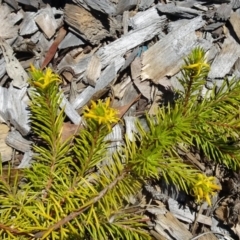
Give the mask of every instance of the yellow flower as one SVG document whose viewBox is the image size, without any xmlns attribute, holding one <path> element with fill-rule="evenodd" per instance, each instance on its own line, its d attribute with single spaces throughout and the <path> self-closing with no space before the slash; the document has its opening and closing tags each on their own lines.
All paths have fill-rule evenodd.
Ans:
<svg viewBox="0 0 240 240">
<path fill-rule="evenodd" d="M 185 64 L 182 68 L 190 73 L 191 77 L 198 77 L 201 73 L 205 72 L 206 74 L 210 70 L 210 66 L 208 62 L 206 61 L 205 56 L 205 51 L 201 48 L 197 47 L 199 48 L 194 49 L 187 59 L 185 59 Z"/>
<path fill-rule="evenodd" d="M 215 177 L 207 177 L 206 175 L 202 174 L 198 174 L 197 176 L 197 180 L 191 191 L 192 195 L 195 197 L 197 202 L 200 203 L 204 201 L 207 201 L 208 204 L 211 205 L 211 197 L 217 192 L 215 191 L 221 190 L 221 187 L 215 183 Z"/>
<path fill-rule="evenodd" d="M 46 68 L 46 70 L 44 71 L 40 69 L 36 69 L 32 64 L 31 67 L 30 73 L 31 77 L 31 84 L 36 87 L 43 89 L 45 89 L 50 83 L 55 82 L 61 82 L 59 75 L 52 73 L 54 72 L 50 69 L 52 68 Z"/>
<path fill-rule="evenodd" d="M 211 68 L 208 66 L 210 65 L 204 62 L 199 62 L 197 63 L 186 66 L 183 67 L 183 69 L 191 70 L 191 76 L 194 77 L 198 77 L 202 71 L 203 68 L 205 67 L 207 69 Z"/>
<path fill-rule="evenodd" d="M 101 100 L 98 100 L 98 102 L 91 101 L 91 106 L 90 108 L 86 107 L 85 110 L 84 115 L 85 119 L 91 119 L 96 122 L 100 125 L 106 125 L 109 131 L 111 130 L 111 125 L 118 122 L 119 120 L 118 115 L 118 111 L 115 109 L 110 107 L 110 98 L 108 98 L 105 103 Z"/>
</svg>

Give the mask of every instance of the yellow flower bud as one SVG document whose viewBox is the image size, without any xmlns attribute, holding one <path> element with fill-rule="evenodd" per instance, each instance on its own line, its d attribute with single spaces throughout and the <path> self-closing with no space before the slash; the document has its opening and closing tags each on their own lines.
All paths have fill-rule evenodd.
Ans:
<svg viewBox="0 0 240 240">
<path fill-rule="evenodd" d="M 206 175 L 202 174 L 198 174 L 197 176 L 197 180 L 192 189 L 191 193 L 194 197 L 195 196 L 197 202 L 199 203 L 205 201 L 210 205 L 211 205 L 211 199 L 210 197 L 214 195 L 217 192 L 215 191 L 221 190 L 221 187 L 215 183 L 215 177 L 212 176 L 208 177 Z"/>
<path fill-rule="evenodd" d="M 36 69 L 32 64 L 31 66 L 31 70 L 29 71 L 31 76 L 30 82 L 34 87 L 42 89 L 48 88 L 46 87 L 49 86 L 50 83 L 55 82 L 61 82 L 59 75 L 53 73 L 52 69 L 50 68 L 46 68 L 45 71 L 44 71 L 40 69 Z"/>
<path fill-rule="evenodd" d="M 94 121 L 100 125 L 106 125 L 109 131 L 111 130 L 111 125 L 118 122 L 119 120 L 118 115 L 118 111 L 110 106 L 110 98 L 108 98 L 105 103 L 101 100 L 97 100 L 99 101 L 97 103 L 93 101 L 91 102 L 91 106 L 90 108 L 86 107 L 85 109 L 84 116 L 86 120 L 90 120 Z"/>
</svg>

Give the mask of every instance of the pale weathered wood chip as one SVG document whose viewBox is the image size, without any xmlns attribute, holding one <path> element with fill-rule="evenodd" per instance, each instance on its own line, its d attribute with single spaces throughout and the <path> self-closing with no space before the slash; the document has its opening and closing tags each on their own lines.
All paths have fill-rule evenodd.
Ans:
<svg viewBox="0 0 240 240">
<path fill-rule="evenodd" d="M 21 65 L 18 60 L 14 55 L 14 53 L 11 47 L 4 39 L 0 37 L 0 46 L 2 50 L 6 64 L 6 70 L 8 74 L 8 75 L 12 80 L 13 87 L 14 86 L 20 88 L 22 88 L 28 85 L 27 81 L 29 77 L 28 76 L 28 75 L 24 69 Z"/>
<path fill-rule="evenodd" d="M 17 169 L 25 168 L 29 168 L 32 164 L 33 157 L 34 153 L 32 151 L 28 151 L 24 153 L 23 159 L 22 159 L 20 164 L 18 165 Z"/>
<path fill-rule="evenodd" d="M 211 217 L 206 216 L 202 214 L 199 214 L 190 209 L 188 206 L 183 207 L 185 208 L 180 208 L 179 206 L 179 202 L 171 198 L 168 199 L 168 204 L 169 210 L 176 218 L 185 222 L 190 223 L 194 222 L 197 215 L 197 222 L 204 224 L 211 227 L 212 221 Z"/>
<path fill-rule="evenodd" d="M 47 39 L 51 39 L 54 35 L 56 32 L 58 26 L 56 20 L 55 20 L 52 8 L 48 7 L 44 9 L 42 9 L 39 11 L 34 19 L 37 24 L 42 31 L 46 37 Z"/>
<path fill-rule="evenodd" d="M 163 16 L 158 19 L 158 21 L 152 22 L 152 20 L 150 20 L 151 24 L 146 23 L 142 28 L 140 27 L 127 33 L 120 38 L 113 42 L 101 48 L 97 51 L 97 53 L 101 59 L 102 65 L 104 67 L 106 66 L 116 58 L 120 56 L 122 56 L 129 50 L 136 47 L 144 42 L 149 40 L 153 38 L 155 36 L 162 32 L 162 27 L 164 26 L 166 18 L 167 17 Z M 149 20 L 150 19 L 146 18 L 146 22 L 149 21 Z"/>
<path fill-rule="evenodd" d="M 64 108 L 65 113 L 68 117 L 74 124 L 79 125 L 81 123 L 81 119 L 82 119 L 75 109 L 73 107 L 69 102 L 64 94 L 62 94 L 62 100 L 60 106 L 62 108 Z"/>
<path fill-rule="evenodd" d="M 133 61 L 139 53 L 140 50 L 139 47 L 135 48 L 131 53 L 127 54 L 126 55 L 126 60 L 124 64 L 120 70 L 121 71 L 125 70 Z"/>
<path fill-rule="evenodd" d="M 198 41 L 197 37 L 194 31 L 204 26 L 205 22 L 202 17 L 198 17 L 188 21 L 180 27 L 174 31 L 168 34 L 147 50 L 143 53 L 142 68 L 141 76 L 142 80 L 149 79 L 156 83 L 161 79 L 167 76 L 171 76 L 177 73 L 183 63 L 183 59 L 195 46 L 204 44 L 204 41 Z M 204 46 L 204 48 L 209 48 L 211 44 L 209 42 L 209 46 Z"/>
<path fill-rule="evenodd" d="M 140 10 L 145 10 L 151 6 L 154 2 L 154 0 L 141 0 L 138 6 Z"/>
<path fill-rule="evenodd" d="M 105 0 L 83 0 L 85 1 L 79 0 L 73 0 L 73 2 L 77 3 L 77 4 L 82 6 L 89 10 L 92 8 L 93 9 L 98 11 L 109 15 L 113 15 L 116 11 L 116 7 L 111 1 Z"/>
<path fill-rule="evenodd" d="M 4 124 L 0 124 L 0 156 L 1 154 L 0 158 L 2 162 L 10 161 L 12 159 L 12 155 L 13 151 L 12 148 L 7 145 L 5 141 L 9 131 L 9 127 L 8 126 Z"/>
<path fill-rule="evenodd" d="M 219 21 L 225 21 L 229 19 L 230 17 L 230 15 L 232 10 L 232 6 L 228 4 L 224 3 L 225 4 L 220 5 L 220 8 L 219 6 L 215 14 L 215 19 L 217 19 Z"/>
<path fill-rule="evenodd" d="M 136 7 L 136 4 L 137 6 L 139 0 L 120 0 L 117 5 L 116 10 L 117 11 L 113 14 L 118 15 L 119 15 L 123 13 L 123 12 L 131 9 L 135 7 Z"/>
<path fill-rule="evenodd" d="M 5 75 L 6 71 L 6 63 L 3 57 L 2 59 L 1 57 L 0 62 L 0 79 Z M 0 85 L 2 85 L 2 81 L 1 84 Z"/>
<path fill-rule="evenodd" d="M 210 71 L 208 75 L 209 78 L 223 78 L 228 74 L 240 55 L 240 47 L 239 45 L 229 33 L 228 33 L 226 38 L 222 46 L 220 53 L 216 56 L 211 65 L 211 67 Z"/>
<path fill-rule="evenodd" d="M 124 11 L 122 21 L 123 29 L 123 33 L 124 35 L 127 34 L 129 25 L 129 11 Z"/>
<path fill-rule="evenodd" d="M 159 21 L 162 21 L 163 18 L 165 18 L 165 16 L 160 16 L 156 8 L 156 6 L 153 7 L 145 11 L 136 13 L 136 15 L 135 16 L 130 18 L 129 21 L 129 26 L 130 26 L 134 29 L 143 28 L 148 25 L 153 24 Z"/>
<path fill-rule="evenodd" d="M 21 23 L 20 30 L 20 34 L 21 36 L 28 35 L 32 34 L 38 31 L 39 30 L 34 20 L 34 18 L 36 15 L 36 13 L 32 12 L 25 12 L 23 22 Z"/>
<path fill-rule="evenodd" d="M 91 58 L 90 62 L 89 62 L 86 70 L 85 75 L 87 81 L 91 86 L 95 86 L 96 84 L 96 82 L 99 77 L 101 73 L 101 62 L 99 58 L 95 53 Z"/>
<path fill-rule="evenodd" d="M 157 9 L 161 12 L 159 13 L 170 15 L 177 17 L 185 18 L 189 18 L 190 19 L 199 16 L 201 13 L 201 11 L 200 11 L 186 7 L 183 7 L 177 6 L 173 3 L 171 4 L 162 4 L 164 5 L 159 4 L 157 5 Z"/>
<path fill-rule="evenodd" d="M 234 9 L 234 10 L 239 8 L 240 6 L 240 1 L 238 0 L 233 0 L 231 1 L 232 9 Z"/>
<path fill-rule="evenodd" d="M 6 143 L 13 148 L 24 153 L 29 151 L 31 150 L 31 146 L 32 142 L 27 140 L 24 138 L 22 136 L 17 130 L 13 130 L 9 132 L 6 138 Z"/>
<path fill-rule="evenodd" d="M 154 228 L 159 234 L 162 234 L 167 232 L 172 238 L 173 239 L 178 240 L 189 239 L 194 236 L 192 236 L 192 235 L 187 229 L 184 225 L 184 224 L 177 220 L 170 212 L 166 212 L 166 214 L 161 214 L 157 215 L 155 220 L 156 224 Z"/>
<path fill-rule="evenodd" d="M 65 36 L 65 37 L 61 43 L 59 44 L 58 48 L 60 49 L 64 49 L 69 47 L 73 47 L 83 45 L 85 44 L 85 42 L 74 34 L 70 32 Z"/>
<path fill-rule="evenodd" d="M 231 13 L 231 15 L 229 21 L 232 26 L 233 29 L 239 41 L 240 39 L 240 29 L 239 27 L 240 17 L 239 13 L 235 12 Z"/>
<path fill-rule="evenodd" d="M 72 105 L 75 109 L 78 109 L 82 107 L 92 99 L 93 95 L 98 93 L 100 91 L 105 91 L 107 86 L 114 80 L 117 75 L 118 70 L 121 68 L 124 63 L 124 59 L 120 57 L 118 58 L 116 58 L 109 66 L 104 69 L 99 78 L 97 82 L 95 87 L 89 86 L 85 89 L 84 88 L 83 92 L 78 95 L 74 101 Z"/>
<path fill-rule="evenodd" d="M 15 88 L 11 85 L 8 89 L 1 87 L 0 88 L 0 114 L 3 119 L 7 122 L 9 121 L 22 135 L 26 135 L 30 132 L 29 120 L 28 115 L 29 117 L 29 112 L 27 109 L 27 105 L 24 100 L 23 98 L 26 97 L 26 88 L 19 89 Z"/>
<path fill-rule="evenodd" d="M 0 5 L 0 37 L 6 39 L 12 38 L 17 36 L 18 27 L 16 26 L 14 26 L 14 20 L 13 22 L 14 16 L 12 15 L 10 15 L 9 7 Z"/>
<path fill-rule="evenodd" d="M 122 99 L 122 98 L 124 95 L 126 90 L 129 86 L 130 83 L 131 85 L 131 80 L 130 76 L 127 76 L 127 77 L 121 80 L 122 81 L 116 84 L 115 83 L 113 87 L 112 85 L 113 94 L 115 98 Z"/>
<path fill-rule="evenodd" d="M 215 22 L 217 23 L 213 23 L 205 26 L 204 29 L 206 31 L 211 31 L 216 29 L 224 25 L 224 23 L 222 22 Z"/>
<path fill-rule="evenodd" d="M 17 2 L 25 5 L 34 7 L 34 8 L 38 9 L 39 5 L 40 2 L 44 2 L 40 0 L 17 0 Z"/>
<path fill-rule="evenodd" d="M 72 72 L 75 76 L 79 76 L 79 78 L 81 78 L 80 75 L 82 76 L 86 70 L 87 67 L 89 62 L 91 59 L 92 54 L 87 54 L 89 55 L 84 56 L 78 61 L 76 62 L 75 58 L 71 55 L 71 51 L 70 53 L 66 54 L 59 64 L 58 63 L 58 68 L 57 72 L 60 73 L 61 73 L 66 69 Z"/>
</svg>

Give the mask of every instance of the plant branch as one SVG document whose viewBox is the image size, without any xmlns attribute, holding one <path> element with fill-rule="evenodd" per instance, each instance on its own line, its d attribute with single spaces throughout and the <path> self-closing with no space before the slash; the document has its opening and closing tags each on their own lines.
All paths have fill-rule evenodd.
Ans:
<svg viewBox="0 0 240 240">
<path fill-rule="evenodd" d="M 7 226 L 3 225 L 5 224 L 0 223 L 0 229 L 2 229 L 7 232 L 9 232 L 16 235 L 21 235 L 28 236 L 32 237 L 33 235 L 29 233 L 25 232 L 23 232 L 15 228 L 14 228 Z"/>
<path fill-rule="evenodd" d="M 97 202 L 107 194 L 107 192 L 117 185 L 118 182 L 125 178 L 125 177 L 127 173 L 126 171 L 123 171 L 118 177 L 105 188 L 99 193 L 99 195 L 94 198 L 84 206 L 75 211 L 71 213 L 67 216 L 59 221 L 48 228 L 48 230 L 35 233 L 34 238 L 40 238 L 59 228 L 65 224 L 72 220 L 87 210 L 91 207 L 91 205 Z"/>
</svg>

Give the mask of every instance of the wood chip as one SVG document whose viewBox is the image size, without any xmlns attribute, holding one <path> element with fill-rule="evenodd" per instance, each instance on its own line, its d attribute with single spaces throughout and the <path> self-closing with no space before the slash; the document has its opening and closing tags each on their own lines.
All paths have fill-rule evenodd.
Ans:
<svg viewBox="0 0 240 240">
<path fill-rule="evenodd" d="M 142 68 L 141 76 L 142 80 L 150 79 L 155 83 L 166 76 L 171 76 L 177 73 L 183 63 L 183 58 L 191 51 L 193 47 L 197 45 L 201 45 L 201 43 L 197 41 L 197 37 L 194 31 L 204 26 L 205 22 L 200 16 L 189 21 L 185 24 L 178 28 L 177 30 L 170 33 L 163 38 L 145 52 L 143 53 Z"/>
<path fill-rule="evenodd" d="M 90 10 L 91 8 L 100 12 L 110 15 L 114 14 L 116 11 L 116 7 L 111 1 L 105 0 L 99 0 L 95 1 L 91 0 L 84 0 L 85 3 L 84 4 L 82 0 L 72 0 L 79 5 L 83 6 L 87 9 Z"/>
<path fill-rule="evenodd" d="M 51 61 L 55 54 L 57 50 L 58 46 L 65 36 L 66 35 L 66 31 L 63 27 L 61 28 L 60 28 L 57 36 L 51 46 L 48 50 L 44 60 L 41 66 L 42 69 L 47 66 L 50 61 Z"/>
<path fill-rule="evenodd" d="M 6 39 L 12 38 L 16 36 L 17 36 L 17 30 L 18 32 L 17 26 L 13 26 L 14 24 L 12 20 L 11 22 L 11 17 L 10 12 L 8 7 L 0 5 L 0 37 Z"/>
<path fill-rule="evenodd" d="M 232 10 L 232 6 L 229 4 L 223 3 L 225 4 L 220 5 L 220 8 L 219 6 L 215 14 L 215 18 L 219 21 L 225 21 L 229 19 L 230 17 L 231 12 Z"/>
<path fill-rule="evenodd" d="M 62 94 L 62 100 L 60 106 L 60 107 L 65 109 L 64 110 L 65 113 L 68 117 L 74 124 L 78 125 L 80 124 L 82 119 L 78 113 L 69 102 L 64 94 Z"/>
<path fill-rule="evenodd" d="M 124 79 L 119 83 L 114 85 L 112 88 L 114 92 L 114 94 L 113 94 L 115 98 L 122 99 L 122 98 L 124 95 L 126 90 L 129 86 L 130 82 L 131 84 L 131 79 L 128 75 L 128 77 Z"/>
<path fill-rule="evenodd" d="M 90 62 L 88 64 L 85 74 L 87 81 L 91 86 L 95 86 L 96 84 L 96 82 L 100 75 L 101 71 L 101 62 L 99 58 L 95 53 L 91 58 Z"/>
<path fill-rule="evenodd" d="M 129 32 L 125 35 L 113 42 L 103 47 L 97 51 L 97 53 L 101 59 L 102 64 L 102 68 L 106 66 L 116 58 L 120 56 L 122 56 L 129 50 L 136 47 L 141 44 L 143 43 L 141 42 L 147 41 L 151 39 L 162 31 L 162 27 L 164 26 L 166 18 L 165 16 L 161 16 L 163 17 L 159 17 L 159 21 L 152 23 L 151 19 L 150 22 L 153 24 L 148 25 L 147 23 L 141 28 L 142 27 L 136 29 Z M 146 17 L 146 22 L 149 21 Z"/>
<path fill-rule="evenodd" d="M 106 90 L 106 88 L 115 78 L 119 69 L 121 68 L 124 63 L 124 59 L 122 58 L 117 58 L 119 59 L 114 59 L 116 60 L 104 70 L 99 78 L 95 87 L 89 86 L 80 94 L 78 95 L 72 105 L 75 109 L 78 109 L 86 105 L 91 99 L 94 95 L 95 93 L 96 95 L 99 91 Z"/>
<path fill-rule="evenodd" d="M 175 6 L 175 3 L 171 3 L 173 4 L 166 4 L 162 5 L 158 4 L 157 8 L 160 12 L 160 13 L 164 14 L 168 14 L 173 16 L 176 17 L 186 18 L 190 19 L 199 16 L 201 13 L 202 12 L 194 9 L 183 7 Z"/>
<path fill-rule="evenodd" d="M 36 15 L 36 13 L 32 12 L 25 12 L 25 14 L 23 22 L 21 23 L 20 30 L 20 34 L 21 36 L 28 35 L 32 34 L 38 31 L 38 28 L 34 20 L 34 18 Z"/>
<path fill-rule="evenodd" d="M 177 240 L 190 239 L 193 237 L 192 235 L 181 222 L 176 219 L 170 212 L 165 213 L 167 214 L 162 215 L 160 214 L 156 216 L 156 221 L 155 219 L 156 224 L 154 228 L 159 234 L 163 234 L 163 232 L 167 232 L 171 235 L 173 239 Z"/>
<path fill-rule="evenodd" d="M 138 0 L 123 0 L 119 1 L 117 6 L 116 9 L 115 15 L 117 15 L 121 14 L 125 11 L 129 10 L 136 6 L 138 4 Z"/>
<path fill-rule="evenodd" d="M 8 126 L 4 124 L 0 124 L 0 147 L 1 161 L 3 162 L 10 161 L 12 159 L 12 155 L 13 151 L 11 147 L 10 147 L 6 144 L 5 140 L 7 136 L 9 131 L 9 127 Z"/>
<path fill-rule="evenodd" d="M 131 75 L 133 80 L 135 80 L 139 78 L 140 77 L 141 69 L 141 59 L 140 57 L 136 57 L 132 63 L 131 64 Z"/>
<path fill-rule="evenodd" d="M 154 2 L 154 0 L 141 0 L 138 6 L 140 10 L 145 10 L 151 6 Z"/>
<path fill-rule="evenodd" d="M 73 47 L 81 45 L 83 45 L 86 43 L 83 41 L 78 37 L 74 34 L 70 32 L 65 36 L 65 37 L 61 43 L 59 44 L 58 48 L 60 49 L 64 49 L 69 47 Z"/>
<path fill-rule="evenodd" d="M 22 136 L 18 131 L 14 130 L 13 130 L 9 132 L 6 138 L 6 143 L 13 148 L 24 153 L 29 151 L 31 150 L 31 146 L 32 142 L 25 139 Z"/>
<path fill-rule="evenodd" d="M 145 26 L 149 25 L 155 22 L 160 21 L 162 17 L 161 18 L 156 8 L 156 6 L 153 7 L 147 10 L 142 12 L 138 12 L 135 16 L 129 19 L 129 27 L 130 25 L 133 29 L 142 28 Z M 147 22 L 146 20 L 147 18 Z"/>
<path fill-rule="evenodd" d="M 230 34 L 227 34 L 227 37 L 224 42 L 222 46 L 221 52 L 216 56 L 211 65 L 211 67 L 210 71 L 208 75 L 209 78 L 223 78 L 228 74 L 240 55 L 240 47 L 239 45 Z"/>
<path fill-rule="evenodd" d="M 26 92 L 26 88 L 18 89 L 14 88 L 11 84 L 8 89 L 1 87 L 0 88 L 0 114 L 3 119 L 7 122 L 10 122 L 22 135 L 26 135 L 29 133 L 30 129 L 28 115 L 29 117 L 29 111 L 27 110 L 27 106 L 24 100 L 24 97 Z"/>
<path fill-rule="evenodd" d="M 51 39 L 54 35 L 56 31 L 58 26 L 53 14 L 52 8 L 48 7 L 47 8 L 40 10 L 37 15 L 34 19 L 37 24 L 39 27 L 43 32 L 47 38 L 47 39 Z"/>
<path fill-rule="evenodd" d="M 76 30 L 76 34 L 77 33 L 83 38 L 93 44 L 99 44 L 102 39 L 108 37 L 109 33 L 103 25 L 100 20 L 96 19 L 90 12 L 86 10 L 82 7 L 71 4 L 66 4 L 64 9 L 65 15 L 65 21 Z"/>
<path fill-rule="evenodd" d="M 197 215 L 197 221 L 208 226 L 212 226 L 212 222 L 211 217 L 206 216 L 202 214 L 198 214 L 198 213 L 192 211 L 189 207 L 185 206 L 184 208 L 180 208 L 179 205 L 179 203 L 175 200 L 171 198 L 169 198 L 168 203 L 169 209 L 172 214 L 177 218 L 185 222 L 191 223 L 195 221 Z"/>
<path fill-rule="evenodd" d="M 28 85 L 27 81 L 29 77 L 28 76 L 28 75 L 21 65 L 17 59 L 14 55 L 14 53 L 11 47 L 4 39 L 0 37 L 0 46 L 2 50 L 6 64 L 6 70 L 8 74 L 8 75 L 12 80 L 12 85 L 18 88 L 22 88 Z"/>
<path fill-rule="evenodd" d="M 239 27 L 240 17 L 239 13 L 235 12 L 233 12 L 230 17 L 229 21 L 232 26 L 233 29 L 238 38 L 239 41 L 240 39 L 240 29 Z"/>
</svg>

